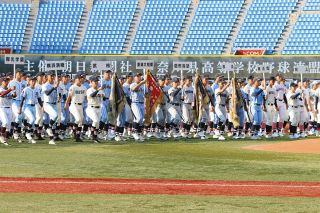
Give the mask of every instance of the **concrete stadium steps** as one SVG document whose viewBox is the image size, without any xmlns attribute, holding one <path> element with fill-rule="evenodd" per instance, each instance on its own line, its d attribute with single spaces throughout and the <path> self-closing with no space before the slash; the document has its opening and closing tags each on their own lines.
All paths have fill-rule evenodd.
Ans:
<svg viewBox="0 0 320 213">
<path fill-rule="evenodd" d="M 85 3 L 85 5 L 81 18 L 76 35 L 72 48 L 72 52 L 75 53 L 80 53 L 80 49 L 82 45 L 87 28 L 90 17 L 91 11 L 92 11 L 93 1 L 95 0 L 86 0 Z"/>
<path fill-rule="evenodd" d="M 280 36 L 278 40 L 275 48 L 274 51 L 275 54 L 281 54 L 290 35 L 300 15 L 303 11 L 303 9 L 308 0 L 299 0 L 294 10 L 293 11 L 290 15 L 288 21 L 285 26 L 283 30 L 283 32 Z"/>
<path fill-rule="evenodd" d="M 28 53 L 30 48 L 34 31 L 38 14 L 40 1 L 38 0 L 33 0 L 31 6 L 29 16 L 27 23 L 23 41 L 22 44 L 22 53 Z"/>
<path fill-rule="evenodd" d="M 129 54 L 131 50 L 133 42 L 141 20 L 144 10 L 146 4 L 146 0 L 139 0 L 131 23 L 130 26 L 129 30 L 126 36 L 126 37 L 121 53 L 124 54 Z"/>
<path fill-rule="evenodd" d="M 192 0 L 189 6 L 189 8 L 182 25 L 178 36 L 173 49 L 172 52 L 174 54 L 180 54 L 182 48 L 190 27 L 192 23 L 194 17 L 199 4 L 199 1 L 201 0 Z"/>
<path fill-rule="evenodd" d="M 222 54 L 232 54 L 232 50 L 234 45 L 234 43 L 240 31 L 242 25 L 247 15 L 249 8 L 250 8 L 253 1 L 254 0 L 245 0 L 240 10 L 237 18 L 226 42 L 224 46 L 224 48 Z"/>
</svg>

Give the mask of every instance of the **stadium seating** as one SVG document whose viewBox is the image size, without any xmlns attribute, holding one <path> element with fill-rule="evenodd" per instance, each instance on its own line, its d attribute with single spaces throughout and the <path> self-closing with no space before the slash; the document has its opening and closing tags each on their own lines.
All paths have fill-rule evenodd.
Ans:
<svg viewBox="0 0 320 213">
<path fill-rule="evenodd" d="M 181 54 L 221 54 L 224 46 L 236 19 L 238 15 L 240 9 L 243 3 L 243 0 L 221 0 L 217 1 L 207 0 L 200 0 L 199 5 L 190 28 L 182 49 Z"/>
<path fill-rule="evenodd" d="M 83 43 L 81 48 L 80 53 L 85 54 L 120 54 L 122 49 L 131 23 L 137 6 L 138 0 L 127 0 L 107 1 L 99 0 L 94 2 L 94 4 L 89 22 Z"/>
<path fill-rule="evenodd" d="M 0 4 L 0 47 L 11 47 L 14 53 L 20 53 L 24 36 L 25 31 L 28 18 L 30 9 L 30 4 Z"/>
<path fill-rule="evenodd" d="M 48 53 L 52 54 L 71 53 L 72 51 L 72 47 L 84 8 L 84 1 L 52 0 L 50 0 L 46 3 L 40 4 L 39 12 L 34 34 L 30 50 L 31 53 Z"/>
<path fill-rule="evenodd" d="M 294 8 L 298 0 L 254 0 L 249 10 L 246 18 L 242 26 L 234 45 L 234 49 L 241 48 L 264 48 L 268 51 L 273 51 L 280 35 L 281 34 L 288 19 L 290 14 Z"/>
<path fill-rule="evenodd" d="M 319 38 L 320 30 L 320 24 L 319 26 L 320 18 L 320 14 L 301 14 L 288 39 L 282 52 L 282 54 L 320 54 L 320 36 Z"/>
<path fill-rule="evenodd" d="M 171 54 L 176 40 L 179 34 L 183 21 L 188 10 L 190 4 L 190 0 L 146 0 L 146 6 L 137 31 L 130 54 Z"/>
<path fill-rule="evenodd" d="M 304 10 L 310 11 L 313 10 L 320 10 L 320 0 L 307 0 L 307 2 L 304 7 Z"/>
</svg>

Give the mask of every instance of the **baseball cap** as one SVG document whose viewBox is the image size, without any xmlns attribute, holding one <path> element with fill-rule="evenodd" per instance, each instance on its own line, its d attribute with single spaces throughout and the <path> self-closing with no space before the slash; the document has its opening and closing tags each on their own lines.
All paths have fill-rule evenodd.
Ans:
<svg viewBox="0 0 320 213">
<path fill-rule="evenodd" d="M 253 80 L 254 78 L 253 74 L 252 76 L 251 74 L 249 77 L 248 75 L 248 80 Z"/>
<path fill-rule="evenodd" d="M 88 79 L 91 81 L 99 81 L 99 78 L 96 76 L 92 76 Z"/>
<path fill-rule="evenodd" d="M 254 82 L 258 81 L 262 81 L 262 79 L 260 78 L 254 78 L 253 80 Z"/>
<path fill-rule="evenodd" d="M 276 80 L 275 77 L 273 77 L 273 76 L 269 78 L 269 81 L 275 81 Z"/>
<path fill-rule="evenodd" d="M 310 80 L 306 78 L 305 79 L 304 77 L 303 82 L 310 82 Z"/>
<path fill-rule="evenodd" d="M 16 71 L 17 74 L 18 72 L 23 73 L 22 69 L 18 68 L 14 71 Z"/>
<path fill-rule="evenodd" d="M 138 72 L 139 73 L 135 73 L 135 76 L 143 76 L 143 74 Z"/>
<path fill-rule="evenodd" d="M 181 80 L 179 78 L 175 77 L 173 77 L 172 80 L 172 82 L 179 82 Z"/>
<path fill-rule="evenodd" d="M 209 79 L 209 75 L 203 75 L 204 80 L 205 79 Z"/>
<path fill-rule="evenodd" d="M 294 87 L 299 86 L 295 83 L 293 81 L 290 85 L 290 87 Z"/>
<path fill-rule="evenodd" d="M 83 78 L 85 76 L 83 74 L 79 73 L 75 75 L 74 78 L 74 79 Z"/>
<path fill-rule="evenodd" d="M 165 81 L 166 79 L 166 77 L 164 76 L 160 76 L 159 75 L 158 80 Z"/>
<path fill-rule="evenodd" d="M 45 76 L 45 73 L 44 72 L 40 72 L 36 74 L 36 77 L 41 76 Z"/>
<path fill-rule="evenodd" d="M 37 75 L 33 75 L 35 76 L 30 76 L 30 80 L 36 80 L 37 79 Z"/>
<path fill-rule="evenodd" d="M 112 73 L 112 71 L 108 69 L 108 70 L 103 71 L 106 73 Z"/>
<path fill-rule="evenodd" d="M 49 76 L 55 75 L 55 71 L 48 71 L 47 75 L 51 75 Z"/>
<path fill-rule="evenodd" d="M 121 79 L 123 80 L 127 78 L 125 75 L 121 75 L 120 78 Z"/>
<path fill-rule="evenodd" d="M 126 76 L 129 77 L 133 77 L 133 73 L 131 72 L 129 72 L 129 74 L 128 72 Z"/>
</svg>

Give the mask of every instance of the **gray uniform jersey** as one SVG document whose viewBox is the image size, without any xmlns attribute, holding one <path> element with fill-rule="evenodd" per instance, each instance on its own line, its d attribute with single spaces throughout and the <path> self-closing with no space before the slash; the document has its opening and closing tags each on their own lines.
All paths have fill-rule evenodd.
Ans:
<svg viewBox="0 0 320 213">
<path fill-rule="evenodd" d="M 185 85 L 186 86 L 183 86 L 182 90 L 181 97 L 183 101 L 183 103 L 186 103 L 191 104 L 194 100 L 194 93 L 193 95 L 194 88 L 191 86 L 189 86 L 189 87 Z"/>
<path fill-rule="evenodd" d="M 26 88 L 26 83 L 22 81 L 12 80 L 11 82 L 10 80 L 8 87 L 11 88 L 14 86 L 15 86 L 16 97 L 13 99 L 21 101 L 22 97 L 21 96 L 23 89 Z"/>
<path fill-rule="evenodd" d="M 215 91 L 215 95 L 216 105 L 224 105 L 224 107 L 227 103 L 228 92 L 226 91 L 225 91 L 221 93 L 221 90 L 220 89 L 216 89 Z"/>
<path fill-rule="evenodd" d="M 170 103 L 175 104 L 181 104 L 181 98 L 182 90 L 180 88 L 176 88 L 172 87 L 168 90 L 168 94 L 170 99 Z"/>
</svg>

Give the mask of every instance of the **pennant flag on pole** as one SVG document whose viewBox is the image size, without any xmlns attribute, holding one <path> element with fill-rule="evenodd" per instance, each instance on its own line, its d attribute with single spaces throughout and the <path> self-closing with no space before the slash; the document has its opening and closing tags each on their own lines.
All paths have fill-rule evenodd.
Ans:
<svg viewBox="0 0 320 213">
<path fill-rule="evenodd" d="M 151 117 L 155 111 L 157 107 L 161 102 L 163 99 L 163 95 L 164 95 L 161 89 L 157 84 L 157 82 L 153 75 L 151 74 L 150 70 L 147 70 L 145 78 L 146 78 L 146 84 L 147 94 L 145 100 L 145 124 L 148 125 L 151 123 Z"/>
<path fill-rule="evenodd" d="M 116 125 L 117 118 L 119 114 L 120 113 L 124 110 L 126 99 L 122 89 L 122 86 L 119 81 L 116 75 L 117 74 L 114 74 L 111 80 L 111 91 L 109 100 L 110 102 L 110 109 L 108 114 L 109 116 L 109 120 L 110 124 L 115 125 Z"/>
<path fill-rule="evenodd" d="M 200 76 L 197 72 L 196 77 L 194 83 L 194 120 L 196 124 L 199 124 L 203 114 L 204 106 L 209 103 L 209 97 L 205 89 Z"/>
</svg>

